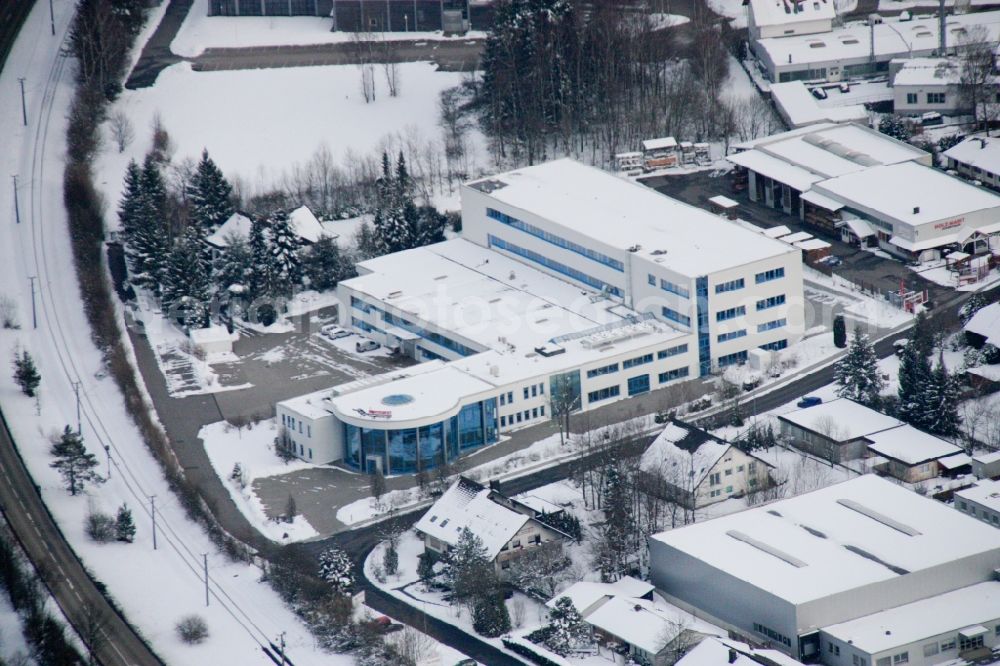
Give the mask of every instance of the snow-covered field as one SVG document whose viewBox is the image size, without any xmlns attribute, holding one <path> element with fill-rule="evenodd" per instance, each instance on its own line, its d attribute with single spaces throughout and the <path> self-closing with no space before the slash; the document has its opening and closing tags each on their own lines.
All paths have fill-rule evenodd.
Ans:
<svg viewBox="0 0 1000 666">
<path fill-rule="evenodd" d="M 205 444 L 205 449 L 215 471 L 226 487 L 234 502 L 244 515 L 256 528 L 273 541 L 286 543 L 310 538 L 318 534 L 303 516 L 297 515 L 292 523 L 278 522 L 269 519 L 259 499 L 251 490 L 253 480 L 260 477 L 273 476 L 311 467 L 308 463 L 296 459 L 285 463 L 280 460 L 274 450 L 274 440 L 277 434 L 275 419 L 271 418 L 239 430 L 223 421 L 205 426 L 199 431 L 199 437 Z M 238 463 L 242 473 L 239 478 L 233 478 L 234 469 Z"/>
<path fill-rule="evenodd" d="M 22 329 L 0 331 L 0 349 L 6 356 L 19 343 L 35 357 L 42 377 L 39 401 L 24 397 L 14 386 L 9 372 L 0 373 L 0 403 L 28 466 L 58 524 L 89 570 L 103 582 L 129 619 L 168 663 L 271 664 L 259 645 L 286 630 L 290 653 L 296 664 L 348 664 L 352 659 L 317 652 L 311 637 L 270 588 L 259 582 L 260 572 L 253 566 L 228 562 L 197 525 L 188 521 L 126 411 L 121 394 L 103 369 L 100 355 L 92 342 L 76 282 L 62 202 L 65 123 L 73 85 L 72 67 L 59 67 L 58 42 L 49 35 L 48 7 L 39 2 L 33 9 L 0 77 L 0 119 L 6 150 L 0 152 L 0 165 L 6 174 L 19 174 L 21 225 L 3 224 L 0 233 L 0 292 L 17 302 Z M 76 402 L 72 383 L 80 381 L 83 436 L 88 449 L 99 456 L 101 473 L 106 474 L 105 445 L 109 446 L 113 464 L 110 481 L 71 498 L 50 466 L 50 434 L 76 422 Z M 96 544 L 84 536 L 83 519 L 91 507 L 111 513 L 126 503 L 135 515 L 138 531 L 135 544 Z M 199 646 L 186 646 L 175 636 L 174 623 L 188 612 L 204 616 L 211 636 Z M 55 3 L 57 32 L 64 36 L 73 3 Z M 29 127 L 21 127 L 18 76 L 25 76 Z M 157 549 L 153 550 L 148 496 L 156 495 Z M 211 603 L 205 608 L 202 553 L 208 554 Z M 35 276 L 38 330 L 31 329 L 31 290 L 28 276 Z M 12 217 L 14 206 L 10 187 L 0 192 L 0 207 Z"/>
<path fill-rule="evenodd" d="M 122 154 L 108 137 L 99 156 L 98 180 L 112 211 L 121 194 L 123 177 L 129 159 L 140 161 L 150 146 L 152 121 L 158 115 L 170 136 L 174 163 L 197 159 L 205 148 L 230 180 L 238 179 L 245 194 L 272 187 L 298 167 L 303 169 L 321 146 L 328 149 L 335 165 L 372 157 L 383 148 L 397 152 L 402 144 L 418 146 L 439 141 L 442 133 L 438 125 L 439 92 L 462 83 L 462 73 L 436 71 L 431 63 L 404 63 L 399 65 L 400 91 L 398 97 L 389 97 L 381 72 L 377 72 L 377 99 L 366 105 L 361 91 L 360 71 L 355 65 L 203 72 L 194 72 L 188 62 L 165 68 L 152 88 L 124 91 L 112 110 L 124 110 L 134 126 L 136 138 Z M 472 164 L 485 161 L 485 148 L 479 132 L 472 132 L 470 146 Z"/>
<path fill-rule="evenodd" d="M 240 17 L 208 16 L 206 0 L 195 0 L 180 30 L 171 44 L 171 52 L 184 57 L 197 57 L 209 48 L 223 48 L 296 45 L 309 45 L 350 42 L 354 39 L 354 32 L 332 32 L 332 18 L 303 16 L 287 17 Z M 474 30 L 462 36 L 446 36 L 439 31 L 402 31 L 388 35 L 392 39 L 435 40 L 463 40 L 484 38 L 486 33 Z M 379 34 L 371 34 L 366 36 L 378 38 Z"/>
</svg>

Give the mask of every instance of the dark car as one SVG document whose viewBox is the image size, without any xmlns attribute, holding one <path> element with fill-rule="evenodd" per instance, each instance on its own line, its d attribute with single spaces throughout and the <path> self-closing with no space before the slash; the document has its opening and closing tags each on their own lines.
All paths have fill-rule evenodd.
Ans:
<svg viewBox="0 0 1000 666">
<path fill-rule="evenodd" d="M 802 408 L 806 408 L 818 405 L 822 403 L 822 399 L 818 397 L 814 396 L 806 396 L 797 402 L 797 407 Z"/>
</svg>

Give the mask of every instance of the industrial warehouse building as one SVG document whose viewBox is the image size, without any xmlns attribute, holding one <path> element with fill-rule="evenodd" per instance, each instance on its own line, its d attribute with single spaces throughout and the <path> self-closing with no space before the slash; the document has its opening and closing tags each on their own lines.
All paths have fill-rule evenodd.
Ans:
<svg viewBox="0 0 1000 666">
<path fill-rule="evenodd" d="M 418 471 L 497 442 L 502 432 L 551 419 L 555 410 L 587 410 L 746 361 L 750 349 L 780 350 L 802 337 L 802 258 L 799 249 L 744 229 L 734 223 L 572 160 L 559 160 L 468 183 L 462 190 L 463 237 L 359 263 L 359 277 L 339 283 L 340 323 L 423 364 L 279 403 L 277 413 L 298 456 L 319 463 L 342 461 L 353 468 L 398 473 Z"/>
<path fill-rule="evenodd" d="M 891 19 L 853 23 L 818 34 L 798 34 L 783 36 L 762 37 L 752 42 L 752 47 L 767 77 L 774 82 L 800 80 L 824 82 L 834 82 L 888 73 L 891 60 L 901 58 L 926 57 L 939 54 L 940 40 L 939 18 L 935 16 L 923 16 L 910 21 Z M 1000 10 L 946 16 L 946 48 L 950 54 L 970 35 L 980 34 L 970 30 L 974 26 L 983 26 L 982 34 L 988 44 L 996 44 L 1000 36 Z"/>
<path fill-rule="evenodd" d="M 881 248 L 903 259 L 923 261 L 940 258 L 943 248 L 958 249 L 970 255 L 981 255 L 1000 248 L 1000 196 L 931 167 L 931 155 L 862 125 L 821 123 L 737 145 L 728 160 L 737 166 L 732 180 L 736 190 L 746 189 L 751 200 L 782 210 L 827 233 L 838 234 L 841 227 L 853 220 L 863 220 Z"/>
<path fill-rule="evenodd" d="M 652 581 L 668 600 L 747 639 L 771 645 L 799 659 L 839 666 L 890 666 L 908 663 L 931 664 L 974 655 L 979 646 L 995 644 L 1000 613 L 995 578 L 1000 562 L 1000 530 L 874 475 L 867 475 L 792 498 L 655 535 L 649 539 Z M 971 602 L 958 613 L 962 604 L 949 595 Z"/>
</svg>

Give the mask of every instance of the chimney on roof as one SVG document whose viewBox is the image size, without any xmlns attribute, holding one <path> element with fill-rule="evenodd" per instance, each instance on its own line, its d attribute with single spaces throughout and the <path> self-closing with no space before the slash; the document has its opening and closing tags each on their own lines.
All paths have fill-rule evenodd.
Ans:
<svg viewBox="0 0 1000 666">
<path fill-rule="evenodd" d="M 914 206 L 913 209 L 913 214 L 915 215 L 920 213 L 920 207 L 918 206 Z"/>
<path fill-rule="evenodd" d="M 737 653 L 734 649 L 730 648 L 728 651 L 728 663 L 731 664 L 735 663 L 737 659 Z"/>
</svg>

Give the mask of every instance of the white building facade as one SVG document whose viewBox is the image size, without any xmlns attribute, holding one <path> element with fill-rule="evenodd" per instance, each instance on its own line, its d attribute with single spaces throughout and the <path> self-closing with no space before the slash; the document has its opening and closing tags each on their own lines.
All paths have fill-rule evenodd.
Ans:
<svg viewBox="0 0 1000 666">
<path fill-rule="evenodd" d="M 359 263 L 359 277 L 339 283 L 340 324 L 423 363 L 277 404 L 279 422 L 288 428 L 297 455 L 313 462 L 340 462 L 366 472 L 411 473 L 450 461 L 498 441 L 503 432 L 549 420 L 556 412 L 587 410 L 709 374 L 721 367 L 745 362 L 751 349 L 781 350 L 803 335 L 802 257 L 798 250 L 716 216 L 571 160 L 559 160 L 470 183 L 462 188 L 463 237 Z M 310 441 L 309 432 L 324 434 Z"/>
</svg>

